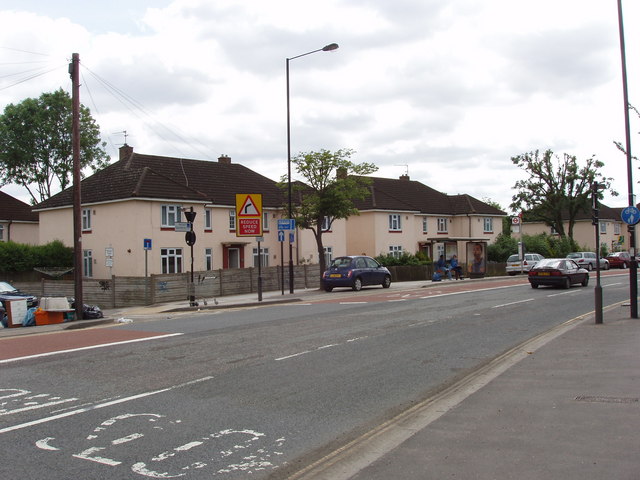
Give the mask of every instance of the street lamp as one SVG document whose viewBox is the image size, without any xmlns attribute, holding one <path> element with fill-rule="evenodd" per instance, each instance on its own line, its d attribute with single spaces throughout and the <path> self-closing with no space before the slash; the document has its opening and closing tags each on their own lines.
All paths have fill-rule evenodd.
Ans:
<svg viewBox="0 0 640 480">
<path fill-rule="evenodd" d="M 288 218 L 292 219 L 292 193 L 291 170 L 291 152 L 290 129 L 290 99 L 289 64 L 291 60 L 315 53 L 322 51 L 332 51 L 338 49 L 339 45 L 336 43 L 331 43 L 320 49 L 315 50 L 292 57 L 286 59 L 286 88 L 287 110 L 287 144 L 288 166 Z M 294 293 L 293 255 L 293 246 L 290 238 L 289 245 L 289 281 L 290 293 Z"/>
</svg>

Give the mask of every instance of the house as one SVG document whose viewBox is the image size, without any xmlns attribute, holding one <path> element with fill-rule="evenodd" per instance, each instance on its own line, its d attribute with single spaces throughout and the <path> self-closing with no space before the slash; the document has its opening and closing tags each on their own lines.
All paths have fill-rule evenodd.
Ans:
<svg viewBox="0 0 640 480">
<path fill-rule="evenodd" d="M 615 208 L 600 204 L 599 207 L 599 219 L 598 232 L 600 245 L 606 245 L 609 252 L 630 250 L 627 226 L 621 219 L 621 212 L 623 208 Z M 586 247 L 590 251 L 595 251 L 596 235 L 595 227 L 592 223 L 591 210 L 579 212 L 576 217 L 576 221 L 574 225 L 573 237 L 576 243 L 582 247 Z M 557 235 L 557 232 L 551 227 L 541 222 L 523 222 L 522 227 L 522 233 L 529 235 L 534 235 L 544 233 L 551 235 Z M 568 220 L 563 222 L 566 233 L 568 231 Z"/>
<path fill-rule="evenodd" d="M 230 157 L 223 155 L 216 162 L 147 155 L 134 152 L 132 147 L 125 145 L 120 148 L 118 161 L 81 181 L 83 272 L 86 277 L 108 278 L 113 275 L 138 277 L 153 274 L 187 272 L 193 260 L 193 269 L 199 271 L 258 266 L 259 249 L 256 237 L 238 237 L 236 230 L 236 194 L 262 194 L 263 232 L 260 242 L 261 266 L 288 264 L 290 242 L 295 264 L 318 263 L 316 242 L 311 230 L 295 231 L 291 242 L 278 231 L 278 220 L 284 218 L 286 201 L 284 193 L 275 182 L 241 165 L 232 163 Z M 449 196 L 402 176 L 399 180 L 372 178 L 371 197 L 357 204 L 361 215 L 335 221 L 322 233 L 326 258 L 355 253 L 372 255 L 426 252 L 429 256 L 458 254 L 461 259 L 470 258 L 473 245 L 487 246 L 501 231 L 501 218 L 505 213 L 468 195 Z M 69 246 L 73 246 L 73 189 L 70 188 L 35 206 L 40 218 L 39 239 L 42 244 L 57 239 Z M 193 225 L 196 241 L 192 246 L 187 244 L 185 233 L 179 229 L 191 208 L 196 215 Z"/>
<path fill-rule="evenodd" d="M 347 219 L 347 250 L 354 253 L 365 253 L 372 256 L 387 254 L 398 256 L 405 252 L 412 254 L 421 251 L 434 260 L 443 254 L 447 260 L 456 254 L 461 263 L 467 262 L 469 270 L 474 250 L 485 249 L 487 244 L 492 243 L 502 230 L 502 219 L 506 213 L 469 195 L 448 195 L 437 191 L 419 182 L 410 180 L 409 175 L 403 175 L 398 179 L 372 178 L 371 193 L 366 199 L 355 203 L 361 214 Z"/>
<path fill-rule="evenodd" d="M 10 195 L 0 191 L 0 241 L 12 241 L 18 243 L 38 245 L 39 236 L 38 229 L 38 214 L 33 211 L 31 206 L 17 199 Z"/>
</svg>

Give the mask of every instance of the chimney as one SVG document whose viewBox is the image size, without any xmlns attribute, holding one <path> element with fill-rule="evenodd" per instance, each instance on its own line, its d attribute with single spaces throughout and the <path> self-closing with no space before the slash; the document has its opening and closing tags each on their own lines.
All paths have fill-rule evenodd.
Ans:
<svg viewBox="0 0 640 480">
<path fill-rule="evenodd" d="M 228 156 L 224 154 L 223 154 L 218 158 L 218 162 L 221 163 L 227 164 L 231 164 L 231 157 Z"/>
<path fill-rule="evenodd" d="M 119 160 L 126 160 L 130 158 L 133 153 L 133 147 L 132 147 L 125 143 L 125 144 L 120 147 L 119 152 Z"/>
<path fill-rule="evenodd" d="M 410 179 L 409 175 L 408 174 L 404 174 L 399 177 L 400 180 L 409 181 Z"/>
</svg>

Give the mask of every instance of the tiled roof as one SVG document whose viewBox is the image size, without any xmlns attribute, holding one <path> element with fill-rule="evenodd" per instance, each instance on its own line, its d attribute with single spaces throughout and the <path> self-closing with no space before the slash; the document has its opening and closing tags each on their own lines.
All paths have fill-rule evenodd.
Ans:
<svg viewBox="0 0 640 480">
<path fill-rule="evenodd" d="M 81 188 L 82 203 L 84 204 L 135 198 L 141 198 L 198 202 L 204 201 L 218 205 L 234 206 L 236 193 L 261 193 L 263 206 L 276 208 L 284 205 L 284 194 L 273 181 L 239 164 L 167 157 L 131 153 L 131 155 L 112 164 L 82 181 Z M 36 209 L 45 209 L 73 205 L 73 189 L 69 188 L 37 205 Z"/>
<path fill-rule="evenodd" d="M 407 210 L 427 214 L 457 215 L 464 214 L 506 215 L 506 213 L 467 194 L 450 196 L 425 185 L 417 181 L 413 181 L 405 178 L 397 179 L 392 179 L 373 177 L 369 177 L 373 181 L 370 187 L 371 195 L 364 200 L 355 202 L 357 207 L 362 211 L 379 209 L 384 210 Z"/>
<path fill-rule="evenodd" d="M 17 221 L 38 222 L 39 218 L 38 214 L 33 212 L 31 206 L 1 191 L 0 192 L 0 221 Z"/>
</svg>

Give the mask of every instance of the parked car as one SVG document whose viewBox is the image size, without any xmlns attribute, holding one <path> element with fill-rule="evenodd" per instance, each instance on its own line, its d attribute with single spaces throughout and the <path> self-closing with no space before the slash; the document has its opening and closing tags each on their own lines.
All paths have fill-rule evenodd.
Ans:
<svg viewBox="0 0 640 480">
<path fill-rule="evenodd" d="M 554 259 L 544 259 L 538 262 L 528 273 L 528 279 L 532 288 L 536 288 L 540 285 L 560 286 L 568 289 L 574 284 L 580 284 L 587 287 L 589 280 L 589 272 L 586 268 L 581 268 L 574 260 L 566 258 L 556 258 Z"/>
<path fill-rule="evenodd" d="M 359 291 L 364 285 L 382 285 L 383 288 L 389 288 L 391 283 L 391 275 L 388 269 L 380 264 L 372 258 L 367 256 L 344 256 L 336 258 L 332 261 L 328 269 L 323 273 L 322 280 L 322 285 L 326 292 L 332 291 L 334 287 L 350 287 L 355 291 Z"/>
<path fill-rule="evenodd" d="M 626 269 L 631 263 L 631 255 L 627 252 L 614 252 L 607 256 L 606 258 L 609 263 L 610 267 L 615 268 L 621 268 Z"/>
<path fill-rule="evenodd" d="M 38 301 L 37 297 L 22 292 L 7 282 L 0 281 L 0 302 L 4 309 L 4 304 L 5 300 L 9 300 L 23 298 L 27 298 L 27 308 L 34 307 L 38 305 Z"/>
<path fill-rule="evenodd" d="M 510 275 L 515 275 L 522 272 L 522 271 L 527 272 L 539 261 L 545 258 L 542 255 L 534 253 L 525 253 L 524 261 L 520 261 L 520 257 L 518 254 L 514 254 L 508 257 L 506 264 L 506 272 Z"/>
<path fill-rule="evenodd" d="M 596 264 L 597 258 L 595 252 L 574 252 L 569 254 L 565 257 L 572 259 L 580 266 L 590 271 L 596 269 Z M 610 267 L 609 263 L 607 259 L 600 257 L 600 269 L 608 270 Z"/>
</svg>

